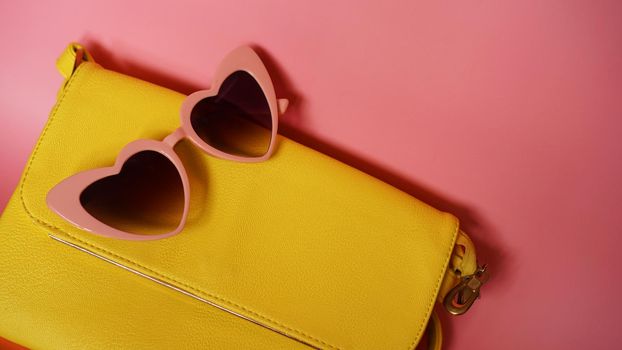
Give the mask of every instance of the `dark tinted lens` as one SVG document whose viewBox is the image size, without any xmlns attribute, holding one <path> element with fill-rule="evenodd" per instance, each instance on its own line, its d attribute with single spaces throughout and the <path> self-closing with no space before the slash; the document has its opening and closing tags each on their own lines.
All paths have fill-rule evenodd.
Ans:
<svg viewBox="0 0 622 350">
<path fill-rule="evenodd" d="M 217 96 L 204 99 L 195 106 L 191 114 L 191 123 L 193 128 L 202 140 L 213 147 L 229 154 L 246 157 L 258 157 L 267 153 L 271 139 L 272 121 L 269 106 L 263 91 L 256 81 L 248 72 L 238 71 L 229 76 L 222 84 Z"/>
<path fill-rule="evenodd" d="M 131 156 L 123 166 L 119 174 L 104 178 L 92 184 L 81 193 L 80 200 L 83 207 L 92 215 L 100 221 L 114 228 L 127 232 L 139 234 L 163 234 L 173 231 L 179 224 L 183 211 L 184 200 L 183 185 L 179 174 L 173 163 L 161 153 L 153 151 L 144 151 Z"/>
</svg>

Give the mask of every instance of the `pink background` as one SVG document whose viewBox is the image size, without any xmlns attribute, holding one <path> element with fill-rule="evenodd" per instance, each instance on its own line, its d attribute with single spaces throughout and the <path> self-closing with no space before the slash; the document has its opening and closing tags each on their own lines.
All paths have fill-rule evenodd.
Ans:
<svg viewBox="0 0 622 350">
<path fill-rule="evenodd" d="M 381 2 L 259 1 L 134 2 L 124 1 L 55 1 L 35 3 L 27 1 L 0 2 L 0 25 L 0 209 L 7 203 L 52 106 L 61 80 L 54 67 L 54 60 L 70 40 L 84 42 L 103 66 L 188 93 L 209 84 L 214 67 L 226 52 L 240 44 L 257 44 L 274 75 L 278 93 L 295 99 L 291 110 L 283 119 L 284 133 L 386 181 L 446 211 L 454 212 L 478 244 L 481 260 L 490 264 L 493 276 L 480 301 L 467 315 L 457 318 L 444 317 L 447 349 L 609 349 L 621 346 L 620 259 L 622 216 L 622 1 L 407 1 Z"/>
</svg>

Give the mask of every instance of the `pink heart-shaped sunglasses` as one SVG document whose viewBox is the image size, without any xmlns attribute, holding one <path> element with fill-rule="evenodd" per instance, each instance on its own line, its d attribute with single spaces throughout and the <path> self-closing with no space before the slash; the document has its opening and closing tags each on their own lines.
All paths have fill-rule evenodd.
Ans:
<svg viewBox="0 0 622 350">
<path fill-rule="evenodd" d="M 183 102 L 181 109 L 181 126 L 161 141 L 142 139 L 128 144 L 119 152 L 114 166 L 83 171 L 64 179 L 48 192 L 46 200 L 49 207 L 66 220 L 80 228 L 98 235 L 127 240 L 150 240 L 166 238 L 181 232 L 186 222 L 189 204 L 189 179 L 183 164 L 173 148 L 179 141 L 186 138 L 205 152 L 224 159 L 242 162 L 255 162 L 267 160 L 275 149 L 278 118 L 287 108 L 289 100 L 276 98 L 273 85 L 266 68 L 255 52 L 250 47 L 240 47 L 226 56 L 217 69 L 212 88 L 191 93 Z M 171 215 L 175 210 L 162 210 L 176 208 L 182 215 Z"/>
</svg>

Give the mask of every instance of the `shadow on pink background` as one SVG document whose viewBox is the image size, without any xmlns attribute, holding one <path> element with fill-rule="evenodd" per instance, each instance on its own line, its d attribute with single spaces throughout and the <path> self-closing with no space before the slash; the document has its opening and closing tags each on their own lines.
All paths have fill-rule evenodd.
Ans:
<svg viewBox="0 0 622 350">
<path fill-rule="evenodd" d="M 53 105 L 61 80 L 53 65 L 56 58 L 68 42 L 76 40 L 86 44 L 99 64 L 186 93 L 208 86 L 214 68 L 226 52 L 241 44 L 255 45 L 274 77 L 278 96 L 291 96 L 294 104 L 283 119 L 284 134 L 369 173 L 445 211 L 455 213 L 477 244 L 481 261 L 489 263 L 493 276 L 481 299 L 467 315 L 457 318 L 443 316 L 446 349 L 609 349 L 621 342 L 617 263 L 621 244 L 622 174 L 622 3 L 615 1 L 490 1 L 445 3 L 404 1 L 388 3 L 285 1 L 115 2 L 0 2 L 0 43 L 3 48 L 0 60 L 0 209 L 7 203 Z"/>
</svg>

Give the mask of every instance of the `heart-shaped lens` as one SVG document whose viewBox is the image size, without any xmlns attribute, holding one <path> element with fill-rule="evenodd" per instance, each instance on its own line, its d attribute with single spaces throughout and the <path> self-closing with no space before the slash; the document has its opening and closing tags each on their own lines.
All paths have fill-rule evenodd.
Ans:
<svg viewBox="0 0 622 350">
<path fill-rule="evenodd" d="M 204 142 L 221 151 L 233 155 L 252 158 L 264 156 L 268 151 L 271 142 L 272 118 L 270 108 L 262 89 L 255 79 L 248 73 L 244 71 L 236 71 L 227 77 L 221 85 L 217 95 L 203 99 L 196 104 L 192 110 L 190 118 L 191 124 L 196 133 Z"/>
<path fill-rule="evenodd" d="M 172 231 L 179 225 L 184 207 L 184 194 L 182 181 L 178 171 L 173 163 L 164 155 L 155 151 L 141 151 L 128 158 L 118 174 L 105 177 L 91 184 L 80 195 L 80 202 L 87 212 L 104 224 L 125 232 L 145 235 L 164 234 Z"/>
</svg>

